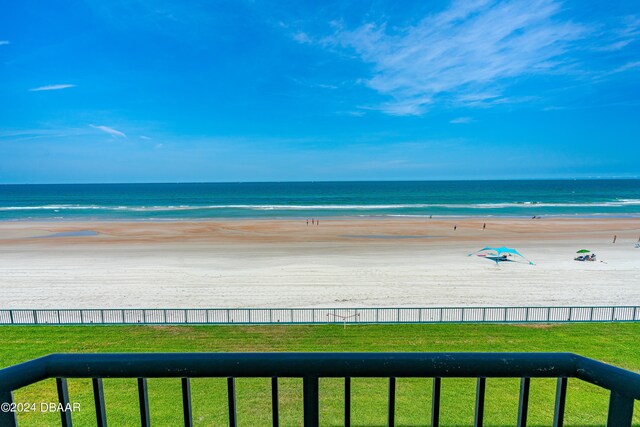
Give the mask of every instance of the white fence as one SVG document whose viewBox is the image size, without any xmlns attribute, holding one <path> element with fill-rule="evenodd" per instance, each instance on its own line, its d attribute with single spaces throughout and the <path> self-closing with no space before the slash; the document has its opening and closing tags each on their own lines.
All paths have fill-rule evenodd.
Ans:
<svg viewBox="0 0 640 427">
<path fill-rule="evenodd" d="M 536 323 L 563 322 L 627 322 L 640 321 L 640 306 L 599 306 L 597 307 L 454 307 L 432 308 L 287 308 L 269 309 L 252 308 L 238 309 L 45 309 L 41 310 L 33 309 L 0 310 L 0 325 L 22 325 L 133 324 L 286 324 L 371 323 L 385 324 L 394 323 L 519 323 L 523 322 Z"/>
</svg>

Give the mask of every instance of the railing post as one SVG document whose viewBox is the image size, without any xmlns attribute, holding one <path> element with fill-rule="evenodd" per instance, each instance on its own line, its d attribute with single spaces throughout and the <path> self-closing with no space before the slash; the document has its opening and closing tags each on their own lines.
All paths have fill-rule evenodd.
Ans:
<svg viewBox="0 0 640 427">
<path fill-rule="evenodd" d="M 192 427 L 193 424 L 191 398 L 190 383 L 190 378 L 181 378 L 182 388 L 183 412 L 184 419 L 184 423 L 185 427 Z"/>
<path fill-rule="evenodd" d="M 395 427 L 395 411 L 396 389 L 396 377 L 390 377 L 389 380 L 388 406 L 388 420 L 387 427 Z"/>
<path fill-rule="evenodd" d="M 564 416 L 566 396 L 567 384 L 567 377 L 558 378 L 556 391 L 555 406 L 554 412 L 553 427 L 563 427 L 564 423 Z"/>
<path fill-rule="evenodd" d="M 526 377 L 521 379 L 519 397 L 518 416 L 517 423 L 517 427 L 526 427 L 527 423 L 528 409 L 529 394 L 530 386 L 530 377 Z"/>
<path fill-rule="evenodd" d="M 272 423 L 273 427 L 279 427 L 279 409 L 278 386 L 278 377 L 271 377 L 272 393 Z"/>
<path fill-rule="evenodd" d="M 351 378 L 346 376 L 344 386 L 345 401 L 344 414 L 344 427 L 351 427 Z"/>
<path fill-rule="evenodd" d="M 96 414 L 97 424 L 98 427 L 105 427 L 107 426 L 104 397 L 103 386 L 101 378 L 93 378 L 92 380 L 94 395 L 94 401 Z"/>
<path fill-rule="evenodd" d="M 9 310 L 10 322 L 12 324 L 14 323 L 13 314 L 13 310 Z M 635 316 L 635 311 L 634 313 L 634 318 Z"/>
<path fill-rule="evenodd" d="M 229 427 L 236 427 L 237 423 L 236 403 L 235 398 L 235 381 L 233 377 L 227 378 L 228 398 L 229 423 Z"/>
<path fill-rule="evenodd" d="M 149 410 L 148 397 L 147 382 L 146 378 L 138 378 L 138 392 L 140 412 L 141 422 L 141 427 L 150 427 L 150 421 Z"/>
<path fill-rule="evenodd" d="M 64 410 L 60 410 L 61 422 L 62 427 L 72 427 L 71 409 L 67 410 L 67 408 L 70 408 L 68 390 L 66 378 L 57 378 L 56 382 L 58 394 L 58 400 Z"/>
<path fill-rule="evenodd" d="M 318 390 L 319 386 L 318 381 L 318 377 L 303 377 L 303 399 L 304 421 L 304 427 L 319 427 L 319 413 Z"/>
<path fill-rule="evenodd" d="M 474 427 L 483 427 L 484 409 L 485 394 L 486 384 L 486 377 L 480 377 L 477 379 L 476 398 L 476 402 L 474 422 Z"/>
<path fill-rule="evenodd" d="M 634 399 L 624 396 L 612 391 L 610 397 L 606 427 L 631 427 L 633 415 Z"/>
<path fill-rule="evenodd" d="M 16 412 L 0 410 L 0 425 L 10 427 L 17 427 L 18 425 L 17 423 Z M 6 406 L 6 404 L 10 405 L 14 403 L 13 397 L 13 393 L 8 390 L 2 390 L 0 393 L 0 404 Z"/>
<path fill-rule="evenodd" d="M 441 378 L 436 376 L 433 380 L 432 403 L 431 427 L 439 427 L 440 407 L 441 383 Z"/>
</svg>

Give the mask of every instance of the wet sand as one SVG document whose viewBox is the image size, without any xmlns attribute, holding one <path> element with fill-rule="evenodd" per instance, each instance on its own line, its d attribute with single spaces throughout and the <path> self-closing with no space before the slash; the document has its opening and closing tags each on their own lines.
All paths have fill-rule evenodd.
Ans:
<svg viewBox="0 0 640 427">
<path fill-rule="evenodd" d="M 587 305 L 640 305 L 640 249 L 633 248 L 640 235 L 640 219 L 419 219 L 348 219 L 321 219 L 319 226 L 300 220 L 238 220 L 190 222 L 0 222 L 0 308 L 231 307 L 351 307 Z M 468 254 L 485 246 L 513 246 L 536 264 L 532 266 L 524 262 L 494 263 Z M 574 262 L 575 251 L 585 248 L 597 253 L 598 262 Z"/>
</svg>

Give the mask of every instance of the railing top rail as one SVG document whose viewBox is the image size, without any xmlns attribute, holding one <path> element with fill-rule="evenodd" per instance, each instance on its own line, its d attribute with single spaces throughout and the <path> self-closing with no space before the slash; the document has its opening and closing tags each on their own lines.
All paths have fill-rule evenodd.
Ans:
<svg viewBox="0 0 640 427">
<path fill-rule="evenodd" d="M 98 354 L 53 354 L 0 370 L 0 389 L 14 390 L 44 379 L 55 377 L 74 378 L 95 378 L 230 377 L 452 377 L 575 377 L 640 400 L 640 374 L 628 371 L 570 353 L 113 353 Z"/>
</svg>

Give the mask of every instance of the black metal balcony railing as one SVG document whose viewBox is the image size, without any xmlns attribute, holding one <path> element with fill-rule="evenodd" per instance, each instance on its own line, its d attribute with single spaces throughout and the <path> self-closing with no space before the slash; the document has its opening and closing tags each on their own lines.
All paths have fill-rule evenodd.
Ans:
<svg viewBox="0 0 640 427">
<path fill-rule="evenodd" d="M 102 378 L 137 378 L 141 425 L 149 427 L 150 423 L 147 389 L 147 378 L 181 378 L 184 426 L 192 426 L 190 378 L 203 377 L 227 377 L 229 426 L 236 426 L 235 377 L 271 377 L 273 426 L 279 426 L 278 391 L 278 377 L 303 378 L 303 390 L 304 426 L 319 426 L 319 378 L 344 378 L 345 399 L 344 412 L 344 425 L 351 426 L 351 377 L 389 377 L 388 396 L 388 426 L 395 426 L 396 377 L 433 377 L 431 426 L 439 426 L 441 378 L 450 377 L 477 378 L 475 413 L 475 426 L 483 426 L 486 378 L 521 378 L 518 411 L 514 416 L 518 426 L 526 426 L 529 401 L 530 378 L 557 378 L 553 426 L 559 427 L 563 425 L 568 378 L 575 378 L 610 390 L 607 427 L 631 427 L 634 401 L 640 399 L 640 375 L 600 362 L 570 353 L 209 353 L 135 354 L 54 354 L 0 370 L 0 403 L 12 403 L 15 390 L 48 378 L 56 378 L 59 402 L 65 406 L 70 402 L 66 378 L 92 378 L 98 427 L 107 425 L 102 382 Z M 17 420 L 14 412 L 0 412 L 0 426 L 17 426 Z M 72 426 L 71 412 L 61 412 L 62 426 Z"/>
</svg>

